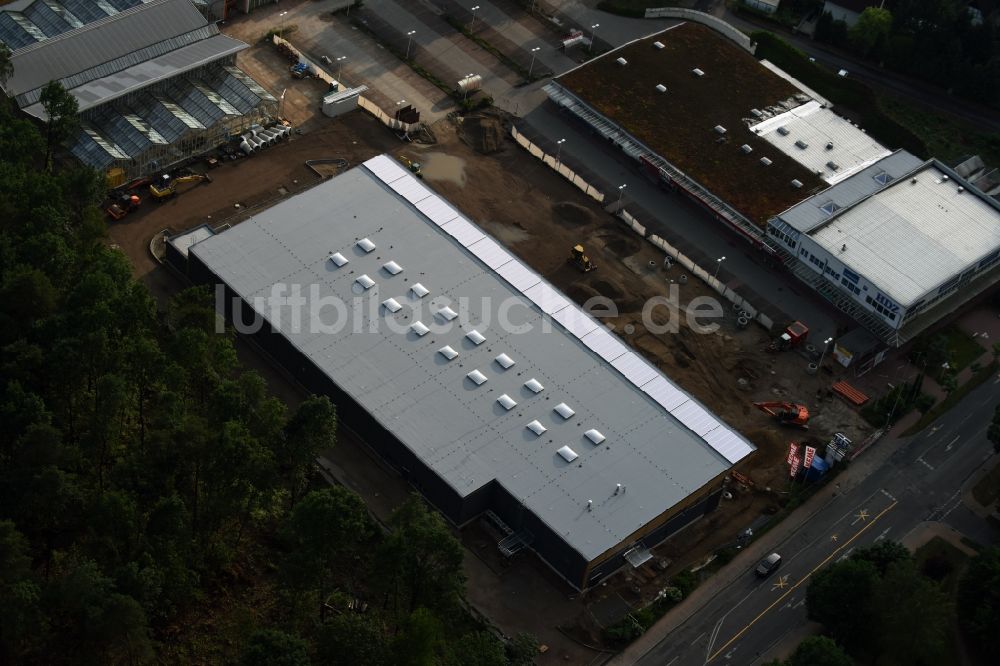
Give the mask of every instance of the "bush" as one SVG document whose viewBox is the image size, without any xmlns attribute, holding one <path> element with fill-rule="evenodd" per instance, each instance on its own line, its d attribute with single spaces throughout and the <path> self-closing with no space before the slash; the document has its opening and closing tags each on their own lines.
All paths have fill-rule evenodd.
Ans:
<svg viewBox="0 0 1000 666">
<path fill-rule="evenodd" d="M 700 581 L 696 573 L 686 570 L 675 576 L 672 580 L 673 585 L 680 589 L 684 598 L 688 597 L 699 585 Z"/>
</svg>

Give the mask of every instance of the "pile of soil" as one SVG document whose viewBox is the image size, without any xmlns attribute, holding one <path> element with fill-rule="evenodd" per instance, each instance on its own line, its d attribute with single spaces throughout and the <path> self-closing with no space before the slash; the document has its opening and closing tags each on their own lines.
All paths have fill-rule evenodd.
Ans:
<svg viewBox="0 0 1000 666">
<path fill-rule="evenodd" d="M 584 226 L 588 225 L 594 221 L 594 217 L 591 211 L 587 208 L 581 205 L 575 203 L 562 201 L 552 205 L 552 210 L 555 220 L 568 226 Z"/>
<path fill-rule="evenodd" d="M 460 124 L 459 134 L 463 142 L 478 152 L 484 154 L 491 154 L 502 150 L 505 133 L 502 122 L 498 118 L 492 117 L 475 116 L 477 117 L 465 117 Z"/>
</svg>

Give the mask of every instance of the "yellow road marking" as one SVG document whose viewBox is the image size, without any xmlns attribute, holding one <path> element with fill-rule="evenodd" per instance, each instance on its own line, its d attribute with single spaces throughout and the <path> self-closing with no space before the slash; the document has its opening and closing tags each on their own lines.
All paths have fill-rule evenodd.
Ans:
<svg viewBox="0 0 1000 666">
<path fill-rule="evenodd" d="M 856 516 L 859 520 L 866 521 L 869 517 L 869 515 L 866 509 L 862 509 Z"/>
<path fill-rule="evenodd" d="M 784 589 L 788 584 L 788 575 L 786 575 L 781 577 L 774 583 L 772 587 L 772 591 L 779 589 Z"/>
<path fill-rule="evenodd" d="M 832 541 L 836 542 L 838 539 L 838 535 L 836 534 L 832 534 L 831 537 L 831 541 Z"/>
<path fill-rule="evenodd" d="M 883 510 L 849 539 L 839 546 L 818 565 L 785 592 L 738 632 L 713 654 L 708 658 L 707 663 L 715 659 L 730 645 L 738 639 L 759 620 L 807 580 L 818 570 L 824 566 L 838 553 L 861 535 L 897 504 L 897 500 L 893 502 Z"/>
</svg>

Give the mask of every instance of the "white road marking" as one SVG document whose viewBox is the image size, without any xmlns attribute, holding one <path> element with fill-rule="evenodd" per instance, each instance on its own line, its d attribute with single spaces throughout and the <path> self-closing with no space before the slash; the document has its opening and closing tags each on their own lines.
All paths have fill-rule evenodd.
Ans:
<svg viewBox="0 0 1000 666">
<path fill-rule="evenodd" d="M 692 641 L 690 645 L 693 646 L 701 640 L 701 638 L 705 636 L 706 632 L 702 632 L 701 634 Z"/>
<path fill-rule="evenodd" d="M 854 545 L 847 550 L 843 553 L 840 556 L 837 560 L 837 562 L 843 561 L 844 560 L 849 557 L 853 550 L 854 550 Z"/>
<path fill-rule="evenodd" d="M 957 436 L 946 446 L 945 450 L 946 452 L 950 451 L 953 447 L 953 445 L 959 441 L 960 437 L 961 436 Z"/>
<path fill-rule="evenodd" d="M 880 489 L 881 493 L 892 501 L 897 501 L 895 496 L 894 496 L 886 490 L 884 489 Z"/>
<path fill-rule="evenodd" d="M 886 534 L 890 531 L 891 527 L 889 527 L 884 530 L 880 535 L 876 537 L 874 541 L 878 541 L 884 538 L 885 538 Z"/>
<path fill-rule="evenodd" d="M 709 639 L 706 651 L 706 663 L 708 662 L 714 645 L 722 626 L 724 619 L 720 619 L 714 627 Z"/>
<path fill-rule="evenodd" d="M 934 471 L 934 467 L 928 463 L 921 457 L 916 460 L 925 466 L 930 470 Z"/>
</svg>

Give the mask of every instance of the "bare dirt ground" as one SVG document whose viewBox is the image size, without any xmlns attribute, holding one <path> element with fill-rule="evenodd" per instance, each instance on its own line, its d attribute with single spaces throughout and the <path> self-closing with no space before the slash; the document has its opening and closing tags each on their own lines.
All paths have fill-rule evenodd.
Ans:
<svg viewBox="0 0 1000 666">
<path fill-rule="evenodd" d="M 788 440 L 824 442 L 838 430 L 859 441 L 865 428 L 856 412 L 835 398 L 816 399 L 831 382 L 830 376 L 805 374 L 806 359 L 791 352 L 777 355 L 763 353 L 769 337 L 759 328 L 736 329 L 734 312 L 727 306 L 717 332 L 699 335 L 686 325 L 682 312 L 695 297 L 711 295 L 707 287 L 693 279 L 680 286 L 681 268 L 664 269 L 660 252 L 608 214 L 584 194 L 515 145 L 503 130 L 502 119 L 441 120 L 432 129 L 439 142 L 431 146 L 404 145 L 388 130 L 360 111 L 335 120 L 322 118 L 305 122 L 306 132 L 249 158 L 227 163 L 212 171 L 213 183 L 188 190 L 164 205 L 145 203 L 137 213 L 110 227 L 111 238 L 128 254 L 138 275 L 160 294 L 176 291 L 177 282 L 149 256 L 149 240 L 163 228 L 178 232 L 203 223 L 238 223 L 256 210 L 321 181 L 304 163 L 307 159 L 343 157 L 354 165 L 378 153 L 404 154 L 425 164 L 425 181 L 580 304 L 597 294 L 612 299 L 620 312 L 604 321 L 653 363 L 757 445 L 758 452 L 738 467 L 761 488 L 784 489 Z M 651 597 L 666 584 L 666 578 L 732 540 L 763 511 L 777 508 L 778 494 L 748 492 L 737 496 L 657 550 L 656 555 L 675 562 L 666 572 L 648 568 L 615 577 L 583 601 L 592 604 L 616 593 L 630 605 Z M 813 412 L 812 431 L 779 431 L 751 402 L 782 397 L 807 403 Z M 667 295 L 674 279 L 682 315 L 678 333 L 653 333 L 643 323 L 640 310 L 650 297 Z M 570 247 L 581 242 L 599 268 L 585 275 L 567 263 Z M 571 611 L 559 620 L 565 628 L 577 625 L 577 635 L 597 635 L 583 604 L 574 619 Z M 669 310 L 660 307 L 655 319 L 663 322 Z M 462 139 L 489 152 L 483 155 Z M 554 587 L 557 597 L 567 593 Z"/>
</svg>

